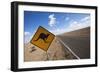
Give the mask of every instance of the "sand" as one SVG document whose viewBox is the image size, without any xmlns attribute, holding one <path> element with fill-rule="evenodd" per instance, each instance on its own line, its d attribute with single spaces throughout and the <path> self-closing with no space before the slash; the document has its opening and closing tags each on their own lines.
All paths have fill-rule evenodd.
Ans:
<svg viewBox="0 0 100 73">
<path fill-rule="evenodd" d="M 42 61 L 55 60 L 61 60 L 72 59 L 72 56 L 70 52 L 69 51 L 65 51 L 65 49 L 64 45 L 60 43 L 57 37 L 55 37 L 55 38 L 51 44 L 47 52 L 36 46 L 30 43 L 26 44 L 25 43 L 25 47 L 24 50 L 25 48 L 24 57 L 24 61 L 26 62 L 30 61 L 28 62 L 33 61 Z"/>
</svg>

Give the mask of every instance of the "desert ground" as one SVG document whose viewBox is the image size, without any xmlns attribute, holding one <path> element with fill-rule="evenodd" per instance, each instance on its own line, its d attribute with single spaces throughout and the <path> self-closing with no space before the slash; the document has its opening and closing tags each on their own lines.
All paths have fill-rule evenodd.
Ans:
<svg viewBox="0 0 100 73">
<path fill-rule="evenodd" d="M 81 59 L 85 59 L 90 58 L 90 27 L 86 27 L 88 28 L 85 28 L 78 30 L 73 31 L 64 33 L 59 35 L 56 35 L 56 36 L 49 47 L 47 52 L 36 46 L 30 43 L 28 43 L 24 45 L 24 60 L 25 62 L 36 61 L 42 61 L 57 60 L 68 60 L 77 59 L 75 55 L 71 52 L 72 51 Z M 66 45 L 72 50 L 70 51 L 66 46 L 64 45 Z"/>
<path fill-rule="evenodd" d="M 88 27 L 86 28 L 74 31 L 67 33 L 65 33 L 61 35 L 59 35 L 59 38 L 68 46 L 69 46 L 72 51 L 81 59 L 86 59 L 90 58 L 90 27 Z"/>
<path fill-rule="evenodd" d="M 67 50 L 65 46 L 64 48 L 64 45 L 59 42 L 57 37 L 55 37 L 55 38 L 48 49 L 48 51 L 47 52 L 32 44 L 31 43 L 25 44 L 25 48 L 24 57 L 25 58 L 24 61 L 40 61 L 53 60 L 62 60 L 69 59 L 73 59 L 73 55 L 70 53 L 71 52 Z"/>
</svg>

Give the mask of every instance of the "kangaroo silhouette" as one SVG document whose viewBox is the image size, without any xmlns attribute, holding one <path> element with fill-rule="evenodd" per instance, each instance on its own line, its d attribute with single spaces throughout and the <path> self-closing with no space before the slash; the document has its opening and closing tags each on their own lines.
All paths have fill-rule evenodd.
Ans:
<svg viewBox="0 0 100 73">
<path fill-rule="evenodd" d="M 41 33 L 37 39 L 34 41 L 39 41 L 37 40 L 41 39 L 46 43 L 48 42 L 46 41 L 48 37 L 50 34 Z"/>
</svg>

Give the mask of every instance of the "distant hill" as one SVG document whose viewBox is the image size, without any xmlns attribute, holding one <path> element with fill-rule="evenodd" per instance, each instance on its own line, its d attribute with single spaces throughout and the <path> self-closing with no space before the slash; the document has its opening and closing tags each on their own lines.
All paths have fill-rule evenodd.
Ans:
<svg viewBox="0 0 100 73">
<path fill-rule="evenodd" d="M 57 36 L 67 36 L 71 37 L 69 36 L 74 37 L 89 37 L 90 35 L 90 27 L 85 27 L 87 28 L 84 28 L 77 30 L 69 32 L 64 33 Z"/>
</svg>

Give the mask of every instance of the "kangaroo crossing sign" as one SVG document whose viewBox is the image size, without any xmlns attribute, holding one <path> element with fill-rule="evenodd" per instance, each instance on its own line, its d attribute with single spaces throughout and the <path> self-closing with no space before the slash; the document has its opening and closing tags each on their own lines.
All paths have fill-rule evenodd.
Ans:
<svg viewBox="0 0 100 73">
<path fill-rule="evenodd" d="M 30 42 L 40 48 L 45 51 L 47 51 L 55 36 L 55 35 L 50 32 L 44 28 L 40 26 L 37 30 L 35 34 Z"/>
</svg>

